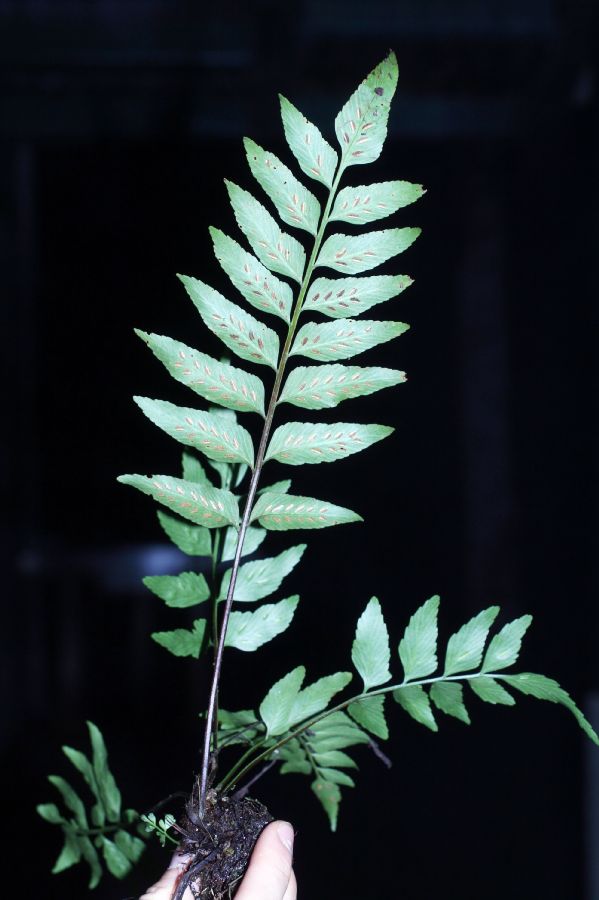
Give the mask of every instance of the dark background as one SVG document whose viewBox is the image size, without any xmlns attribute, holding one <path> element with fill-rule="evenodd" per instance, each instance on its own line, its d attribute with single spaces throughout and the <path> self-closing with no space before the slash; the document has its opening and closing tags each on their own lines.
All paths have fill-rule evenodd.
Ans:
<svg viewBox="0 0 599 900">
<path fill-rule="evenodd" d="M 348 665 L 354 623 L 369 596 L 380 595 L 395 645 L 411 612 L 435 591 L 441 593 L 443 637 L 484 606 L 499 602 L 506 616 L 535 615 L 521 666 L 557 677 L 589 711 L 599 685 L 596 546 L 596 439 L 597 47 L 598 5 L 570 0 L 429 0 L 274 3 L 76 0 L 0 2 L 0 232 L 3 400 L 2 497 L 6 513 L 0 541 L 4 590 L 1 735 L 3 820 L 9 828 L 25 897 L 85 897 L 83 869 L 52 878 L 47 873 L 59 849 L 59 832 L 36 818 L 34 803 L 54 798 L 44 775 L 69 771 L 60 744 L 85 745 L 85 717 L 101 725 L 126 803 L 143 810 L 173 790 L 187 790 L 198 766 L 199 720 L 207 682 L 207 666 L 171 657 L 148 638 L 152 629 L 184 625 L 185 613 L 166 609 L 139 586 L 139 577 L 170 566 L 150 502 L 114 481 L 120 472 L 178 472 L 180 450 L 130 402 L 133 393 L 191 402 L 133 335 L 133 326 L 170 335 L 212 353 L 219 351 L 183 292 L 174 272 L 197 275 L 235 299 L 212 255 L 207 225 L 235 230 L 222 179 L 227 176 L 254 190 L 241 145 L 244 133 L 293 162 L 282 141 L 276 93 L 282 91 L 333 141 L 333 118 L 359 81 L 393 46 L 399 58 L 400 81 L 383 158 L 371 167 L 350 170 L 350 184 L 401 177 L 427 186 L 424 200 L 397 215 L 393 224 L 423 226 L 418 244 L 382 271 L 412 274 L 416 284 L 379 314 L 412 323 L 409 334 L 356 361 L 406 369 L 409 384 L 341 407 L 333 417 L 395 424 L 393 438 L 335 466 L 293 470 L 295 492 L 328 498 L 362 512 L 366 524 L 297 535 L 310 547 L 287 586 L 304 597 L 292 630 L 254 656 L 231 655 L 223 689 L 227 707 L 256 705 L 277 676 L 304 662 L 312 679 Z M 444 718 L 437 736 L 392 709 L 391 772 L 363 750 L 357 790 L 344 792 L 339 831 L 331 836 L 304 777 L 266 778 L 260 793 L 275 815 L 290 818 L 298 829 L 296 867 L 302 898 L 403 898 L 597 900 L 594 758 L 567 712 L 522 698 L 514 709 L 491 708 L 471 698 L 472 728 Z M 157 847 L 125 886 L 106 879 L 95 893 L 99 900 L 139 894 L 164 866 Z M 274 534 L 265 546 L 275 552 L 290 540 Z"/>
</svg>

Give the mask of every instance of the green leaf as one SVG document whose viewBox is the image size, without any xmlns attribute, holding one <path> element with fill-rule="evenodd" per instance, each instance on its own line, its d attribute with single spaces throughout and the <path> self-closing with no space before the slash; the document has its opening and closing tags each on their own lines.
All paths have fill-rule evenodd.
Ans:
<svg viewBox="0 0 599 900">
<path fill-rule="evenodd" d="M 101 847 L 104 859 L 109 872 L 118 879 L 124 878 L 131 870 L 132 866 L 126 855 L 117 846 L 113 841 L 102 835 L 101 838 Z"/>
<path fill-rule="evenodd" d="M 285 479 L 280 481 L 279 481 L 258 490 L 258 494 L 266 493 L 268 492 L 282 494 L 286 494 L 290 490 L 292 482 L 291 479 Z"/>
<path fill-rule="evenodd" d="M 403 181 L 391 181 L 375 184 L 346 187 L 338 193 L 330 217 L 330 221 L 336 220 L 358 225 L 368 224 L 373 221 L 381 219 L 418 200 L 425 192 L 423 186 Z"/>
<path fill-rule="evenodd" d="M 305 677 L 305 666 L 298 666 L 273 685 L 260 705 L 259 713 L 267 729 L 267 736 L 277 736 L 288 730 L 291 722 L 291 715 L 297 695 Z"/>
<path fill-rule="evenodd" d="M 362 425 L 351 423 L 318 424 L 314 423 L 289 422 L 277 428 L 271 438 L 265 457 L 265 462 L 272 459 L 290 465 L 312 464 L 335 461 L 363 450 L 392 433 L 395 429 L 380 425 Z"/>
<path fill-rule="evenodd" d="M 117 481 L 134 487 L 196 524 L 201 524 L 208 528 L 220 527 L 224 525 L 239 526 L 239 512 L 237 499 L 228 491 L 199 485 L 170 476 L 160 475 L 149 477 L 135 474 L 120 476 Z"/>
<path fill-rule="evenodd" d="M 278 316 L 288 323 L 293 302 L 293 293 L 289 285 L 275 276 L 250 253 L 244 249 L 235 241 L 216 228 L 209 229 L 212 238 L 216 257 L 225 272 L 242 295 L 251 305 L 258 309 Z"/>
<path fill-rule="evenodd" d="M 205 557 L 211 555 L 211 539 L 209 530 L 202 526 L 194 526 L 172 515 L 161 510 L 157 510 L 158 521 L 168 537 L 182 552 L 188 555 Z"/>
<path fill-rule="evenodd" d="M 312 774 L 312 767 L 307 757 L 305 750 L 296 737 L 280 748 L 278 752 L 283 763 L 279 771 L 282 774 L 296 773 L 308 775 Z"/>
<path fill-rule="evenodd" d="M 439 597 L 435 595 L 425 602 L 412 616 L 399 645 L 399 654 L 404 670 L 404 680 L 408 681 L 430 675 L 437 668 L 437 657 L 436 653 L 438 632 L 437 620 L 439 604 Z"/>
<path fill-rule="evenodd" d="M 424 725 L 434 732 L 438 732 L 438 727 L 435 721 L 428 696 L 424 689 L 419 685 L 410 685 L 405 687 L 400 688 L 393 692 L 393 698 L 418 722 Z"/>
<path fill-rule="evenodd" d="M 211 357 L 180 342 L 167 337 L 136 330 L 136 334 L 144 340 L 154 354 L 164 365 L 173 378 L 190 388 L 199 396 L 228 408 L 240 411 L 252 411 L 264 416 L 264 386 L 258 377 L 226 363 L 219 362 Z"/>
<path fill-rule="evenodd" d="M 143 840 L 123 830 L 120 830 L 115 833 L 114 841 L 120 851 L 132 862 L 138 862 L 145 849 L 145 844 Z"/>
<path fill-rule="evenodd" d="M 316 126 L 311 123 L 291 102 L 280 94 L 281 114 L 286 139 L 289 146 L 304 173 L 330 188 L 332 184 L 338 159 L 336 151 L 327 143 Z"/>
<path fill-rule="evenodd" d="M 226 299 L 217 291 L 195 278 L 178 275 L 207 327 L 222 340 L 224 344 L 241 358 L 276 369 L 279 350 L 279 340 L 277 334 L 258 320 L 235 304 Z"/>
<path fill-rule="evenodd" d="M 430 697 L 436 707 L 443 712 L 460 720 L 467 724 L 470 724 L 470 719 L 463 701 L 463 689 L 461 685 L 454 682 L 437 682 L 430 687 Z"/>
<path fill-rule="evenodd" d="M 333 768 L 325 767 L 319 767 L 319 775 L 327 782 L 343 786 L 354 787 L 355 783 L 351 777 L 344 772 Z"/>
<path fill-rule="evenodd" d="M 391 100 L 395 92 L 398 78 L 397 61 L 394 53 L 390 52 L 386 58 L 367 76 L 340 111 L 335 120 L 335 131 L 342 150 L 340 165 L 344 168 L 351 165 L 374 162 L 380 155 L 387 132 L 387 124 Z"/>
<path fill-rule="evenodd" d="M 81 857 L 81 850 L 79 842 L 75 836 L 68 832 L 64 832 L 65 841 L 62 849 L 51 871 L 54 874 L 58 874 L 64 871 L 80 861 Z"/>
<path fill-rule="evenodd" d="M 101 826 L 105 823 L 105 813 L 103 799 L 101 795 L 93 765 L 84 753 L 68 746 L 63 746 L 62 750 L 72 764 L 82 776 L 85 782 L 90 789 L 98 803 L 92 810 L 92 819 L 96 810 L 96 818 L 93 823 L 94 825 Z"/>
<path fill-rule="evenodd" d="M 234 600 L 238 602 L 253 602 L 269 596 L 277 590 L 286 576 L 290 573 L 300 560 L 306 548 L 306 544 L 300 544 L 288 549 L 275 557 L 247 562 L 239 568 L 235 587 Z M 220 600 L 226 598 L 230 583 L 231 573 L 230 569 L 223 575 L 219 596 Z"/>
<path fill-rule="evenodd" d="M 294 700 L 289 719 L 289 726 L 293 725 L 318 713 L 326 708 L 333 696 L 345 688 L 352 678 L 351 672 L 339 672 L 332 675 L 321 678 L 298 693 Z"/>
<path fill-rule="evenodd" d="M 525 615 L 505 625 L 498 634 L 493 637 L 486 652 L 481 670 L 483 673 L 509 667 L 517 660 L 520 650 L 523 636 L 532 622 L 532 616 Z"/>
<path fill-rule="evenodd" d="M 212 487 L 213 485 L 200 461 L 196 455 L 184 450 L 182 454 L 182 475 L 184 480 L 207 486 Z"/>
<path fill-rule="evenodd" d="M 210 591 L 204 575 L 191 572 L 184 572 L 174 576 L 169 575 L 161 576 L 146 576 L 143 580 L 144 585 L 157 596 L 165 602 L 167 606 L 175 608 L 184 608 L 196 605 L 208 599 L 210 595 Z"/>
<path fill-rule="evenodd" d="M 397 370 L 374 367 L 362 367 L 334 364 L 318 366 L 299 366 L 289 373 L 278 403 L 286 402 L 305 409 L 318 409 L 333 408 L 344 400 L 373 393 L 379 390 L 405 381 L 405 373 Z"/>
<path fill-rule="evenodd" d="M 281 219 L 288 224 L 302 229 L 315 236 L 318 229 L 320 217 L 320 204 L 316 198 L 274 154 L 265 150 L 249 138 L 244 138 L 244 145 L 251 172 L 274 204 Z"/>
<path fill-rule="evenodd" d="M 37 804 L 36 809 L 37 813 L 46 821 L 51 824 L 61 824 L 66 821 L 60 811 L 56 804 L 50 803 L 46 804 Z"/>
<path fill-rule="evenodd" d="M 263 727 L 257 720 L 256 713 L 252 710 L 243 710 L 232 712 L 224 710 L 219 708 L 218 713 L 219 725 L 222 733 L 219 739 L 219 743 L 226 741 L 227 746 L 250 743 L 255 739 L 259 732 Z"/>
<path fill-rule="evenodd" d="M 169 402 L 134 396 L 135 401 L 147 417 L 155 424 L 173 438 L 204 453 L 209 459 L 237 463 L 245 463 L 253 467 L 254 461 L 254 452 L 252 439 L 248 431 L 241 426 L 234 423 L 226 423 L 219 417 L 203 411 L 175 405 Z"/>
<path fill-rule="evenodd" d="M 309 529 L 321 528 L 363 520 L 359 515 L 348 509 L 316 499 L 286 494 L 265 493 L 259 497 L 253 509 L 251 519 L 258 520 L 263 527 L 269 530 Z"/>
<path fill-rule="evenodd" d="M 247 556 L 253 553 L 260 547 L 266 536 L 266 530 L 250 526 L 246 530 L 242 553 L 242 557 Z M 233 560 L 237 543 L 238 535 L 238 531 L 233 528 L 228 528 L 225 535 L 221 557 L 222 562 Z"/>
<path fill-rule="evenodd" d="M 363 698 L 349 705 L 348 712 L 356 722 L 376 736 L 383 739 L 388 739 L 389 734 L 384 712 L 384 704 L 385 698 L 382 694 Z"/>
<path fill-rule="evenodd" d="M 299 598 L 298 594 L 275 603 L 264 605 L 252 612 L 243 612 L 233 611 L 230 616 L 225 642 L 225 646 L 233 647 L 243 651 L 253 651 L 286 630 L 291 623 Z"/>
<path fill-rule="evenodd" d="M 87 830 L 89 826 L 85 809 L 85 805 L 76 792 L 66 780 L 59 776 L 51 775 L 47 778 L 53 786 L 59 791 L 65 804 L 70 811 L 73 812 L 78 826 L 83 830 Z"/>
<path fill-rule="evenodd" d="M 390 654 L 388 631 L 384 620 L 378 599 L 374 596 L 368 603 L 357 624 L 355 637 L 352 647 L 352 661 L 363 680 L 365 691 L 385 683 L 392 677 L 389 670 Z"/>
<path fill-rule="evenodd" d="M 154 641 L 176 656 L 183 657 L 191 656 L 198 659 L 203 645 L 206 626 L 206 619 L 198 619 L 193 622 L 193 627 L 191 630 L 185 629 L 177 629 L 169 631 L 159 632 L 154 632 L 151 636 Z"/>
<path fill-rule="evenodd" d="M 321 753 L 316 753 L 314 758 L 318 766 L 331 767 L 333 766 L 358 769 L 358 768 L 355 762 L 345 752 L 338 750 L 333 750 Z"/>
<path fill-rule="evenodd" d="M 370 744 L 370 739 L 366 732 L 357 726 L 347 714 L 341 711 L 337 711 L 328 714 L 323 718 L 311 725 L 309 731 L 310 744 L 321 752 L 337 749 L 342 749 L 359 744 Z"/>
<path fill-rule="evenodd" d="M 291 278 L 301 283 L 305 264 L 305 251 L 301 244 L 294 238 L 281 230 L 277 222 L 253 196 L 232 182 L 225 180 L 226 185 L 237 223 L 247 239 L 252 249 L 261 262 L 270 270 Z"/>
<path fill-rule="evenodd" d="M 499 606 L 493 606 L 477 614 L 449 638 L 446 655 L 444 674 L 449 675 L 479 668 L 489 630 L 499 612 Z"/>
<path fill-rule="evenodd" d="M 566 707 L 575 717 L 583 731 L 595 744 L 599 744 L 599 738 L 593 728 L 567 692 L 554 680 L 542 675 L 531 673 L 522 673 L 514 676 L 502 676 L 502 680 L 523 693 L 538 699 L 560 704 Z"/>
<path fill-rule="evenodd" d="M 322 805 L 329 819 L 330 826 L 332 831 L 336 831 L 338 816 L 338 812 L 341 799 L 341 794 L 337 784 L 327 781 L 322 778 L 318 778 L 312 783 L 311 788 Z"/>
<path fill-rule="evenodd" d="M 468 682 L 472 690 L 482 700 L 492 704 L 501 704 L 511 706 L 515 705 L 515 701 L 507 691 L 497 682 L 488 676 L 471 678 Z"/>
<path fill-rule="evenodd" d="M 88 889 L 93 890 L 99 883 L 102 876 L 102 868 L 98 854 L 90 839 L 86 837 L 79 837 L 79 846 L 83 856 L 90 868 L 90 879 L 88 885 Z"/>
<path fill-rule="evenodd" d="M 109 821 L 116 822 L 120 819 L 121 811 L 121 794 L 109 769 L 107 752 L 103 736 L 98 727 L 92 722 L 88 720 L 87 725 L 92 748 L 92 763 L 101 801 L 104 806 Z"/>
<path fill-rule="evenodd" d="M 319 323 L 309 322 L 302 326 L 295 338 L 290 355 L 300 355 L 323 361 L 338 360 L 352 357 L 373 347 L 397 337 L 409 329 L 409 325 L 400 322 L 340 319 L 329 323 Z"/>
<path fill-rule="evenodd" d="M 390 276 L 384 275 L 341 278 L 330 279 L 320 278 L 313 281 L 302 310 L 315 311 L 333 318 L 343 318 L 357 316 L 373 307 L 398 295 L 413 283 L 412 279 L 405 275 Z"/>
<path fill-rule="evenodd" d="M 405 227 L 378 231 L 372 231 L 354 236 L 338 233 L 332 235 L 326 239 L 319 253 L 315 267 L 327 267 L 348 275 L 357 274 L 374 268 L 406 250 L 417 238 L 421 232 L 421 228 Z"/>
</svg>

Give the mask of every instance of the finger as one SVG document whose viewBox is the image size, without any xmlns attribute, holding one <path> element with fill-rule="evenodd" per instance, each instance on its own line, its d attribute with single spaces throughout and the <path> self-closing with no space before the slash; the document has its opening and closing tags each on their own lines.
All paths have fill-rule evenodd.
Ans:
<svg viewBox="0 0 599 900">
<path fill-rule="evenodd" d="M 175 853 L 172 858 L 168 868 L 159 881 L 147 890 L 140 898 L 140 900 L 171 900 L 173 894 L 176 888 L 177 882 L 180 875 L 188 866 L 190 859 L 190 855 Z M 193 900 L 191 892 L 187 889 L 182 900 Z"/>
<path fill-rule="evenodd" d="M 283 900 L 296 900 L 297 896 L 297 884 L 295 875 L 292 869 L 290 880 L 286 891 L 284 895 Z"/>
<path fill-rule="evenodd" d="M 253 851 L 248 868 L 235 900 L 293 900 L 295 893 L 286 896 L 292 877 L 292 852 L 294 835 L 292 826 L 286 822 L 272 822 L 262 833 Z"/>
</svg>

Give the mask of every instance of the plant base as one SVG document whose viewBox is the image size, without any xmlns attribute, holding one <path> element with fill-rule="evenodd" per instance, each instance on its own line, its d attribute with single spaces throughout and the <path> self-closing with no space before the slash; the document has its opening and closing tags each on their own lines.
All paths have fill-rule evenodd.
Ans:
<svg viewBox="0 0 599 900">
<path fill-rule="evenodd" d="M 264 805 L 250 797 L 236 798 L 219 795 L 213 790 L 208 792 L 204 819 L 200 820 L 193 811 L 198 809 L 196 788 L 190 799 L 186 814 L 178 824 L 183 837 L 178 850 L 191 857 L 188 867 L 180 877 L 173 900 L 181 900 L 188 887 L 196 900 L 227 900 L 234 896 L 236 889 L 244 874 L 253 848 L 262 831 L 273 818 Z"/>
</svg>

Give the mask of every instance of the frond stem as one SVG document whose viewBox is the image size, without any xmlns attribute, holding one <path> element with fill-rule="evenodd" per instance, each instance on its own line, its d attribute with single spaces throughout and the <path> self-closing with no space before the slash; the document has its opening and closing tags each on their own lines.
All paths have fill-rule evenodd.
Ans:
<svg viewBox="0 0 599 900">
<path fill-rule="evenodd" d="M 211 685 L 206 720 L 200 778 L 199 795 L 199 816 L 204 817 L 211 751 L 211 739 L 215 725 L 217 700 L 225 641 L 245 536 L 249 525 L 273 420 L 282 384 L 283 377 L 300 315 L 329 218 L 331 208 L 342 173 L 341 163 L 333 182 L 314 242 L 313 248 L 302 280 L 283 348 L 279 361 L 256 457 L 254 470 L 252 474 L 238 536 L 229 585 L 216 647 Z"/>
<path fill-rule="evenodd" d="M 487 677 L 497 679 L 502 679 L 503 675 L 489 672 L 478 672 L 469 674 L 461 674 L 450 676 L 440 676 L 423 679 L 419 679 L 379 688 L 356 695 L 345 700 L 333 707 L 325 710 L 301 724 L 294 730 L 289 732 L 273 745 L 264 750 L 236 773 L 237 765 L 230 771 L 221 783 L 221 790 L 230 790 L 256 766 L 274 752 L 294 738 L 298 737 L 305 731 L 332 713 L 345 710 L 350 704 L 369 697 L 387 694 L 407 687 L 422 686 L 438 682 L 469 681 L 481 677 Z"/>
</svg>

